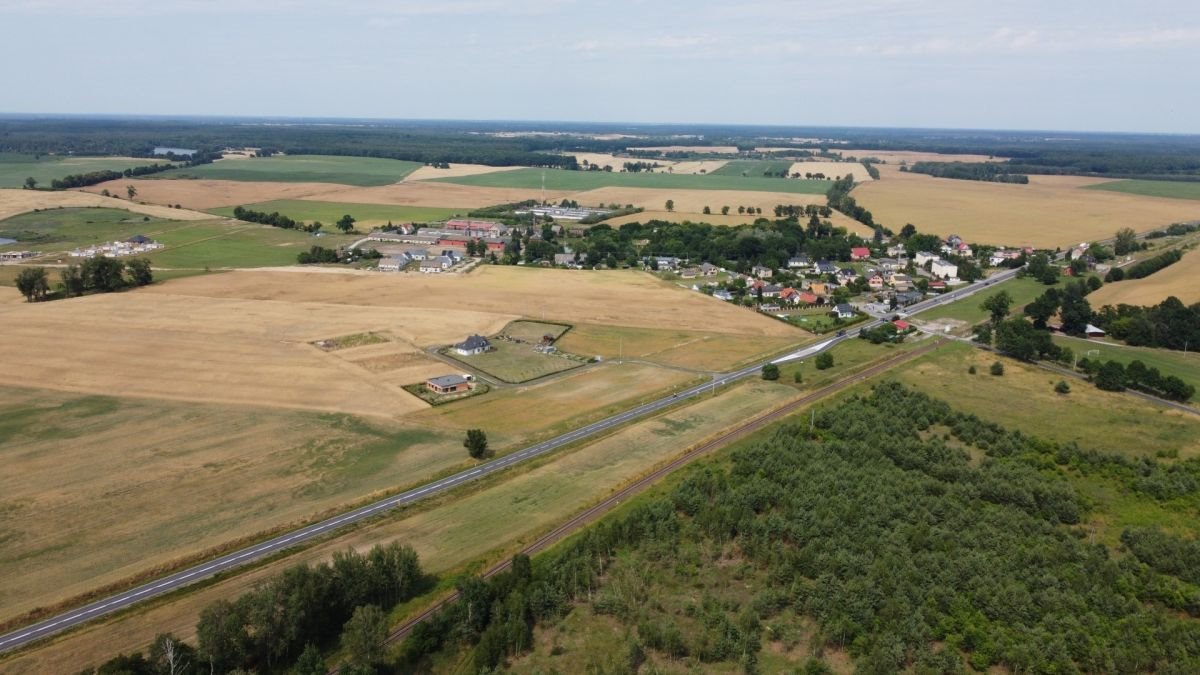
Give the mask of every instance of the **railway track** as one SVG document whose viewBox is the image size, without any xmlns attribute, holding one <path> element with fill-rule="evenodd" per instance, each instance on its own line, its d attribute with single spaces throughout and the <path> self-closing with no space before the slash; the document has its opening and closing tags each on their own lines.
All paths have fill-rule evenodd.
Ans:
<svg viewBox="0 0 1200 675">
<path fill-rule="evenodd" d="M 942 338 L 936 338 L 932 342 L 913 351 L 893 357 L 826 386 L 803 397 L 771 411 L 704 443 L 619 490 L 598 503 L 574 516 L 522 549 L 519 553 L 533 556 L 598 519 L 624 500 L 641 492 L 667 475 L 704 455 L 750 435 L 802 408 L 848 387 L 875 376 L 903 362 L 927 354 L 947 342 Z M 385 640 L 385 644 L 393 644 L 407 637 L 415 627 L 458 599 L 456 590 L 395 628 Z M 481 575 L 487 579 L 503 572 L 511 566 L 510 558 L 493 566 Z M 338 673 L 339 669 L 330 670 L 330 675 Z"/>
</svg>

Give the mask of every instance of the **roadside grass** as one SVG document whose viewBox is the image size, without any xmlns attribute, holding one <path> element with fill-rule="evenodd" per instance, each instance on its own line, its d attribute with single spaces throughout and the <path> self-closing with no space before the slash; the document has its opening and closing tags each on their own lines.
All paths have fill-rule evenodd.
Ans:
<svg viewBox="0 0 1200 675">
<path fill-rule="evenodd" d="M 830 184 L 826 181 L 787 179 L 706 174 L 684 175 L 661 173 L 613 173 L 597 171 L 574 171 L 558 169 L 536 169 L 530 168 L 511 171 L 439 179 L 435 181 L 475 186 L 534 189 L 541 187 L 544 173 L 546 189 L 557 190 L 583 191 L 607 187 L 625 187 L 659 189 L 690 189 L 758 191 L 806 194 L 822 194 L 828 191 Z"/>
<path fill-rule="evenodd" d="M 22 214 L 0 221 L 0 238 L 16 239 L 16 243 L 0 246 L 0 250 L 37 250 L 44 253 L 69 251 L 74 248 L 129 238 L 138 233 L 154 239 L 172 231 L 189 227 L 192 222 L 164 220 L 119 209 L 99 208 L 57 208 Z"/>
<path fill-rule="evenodd" d="M 995 285 L 992 289 L 973 294 L 969 296 L 922 312 L 918 318 L 923 321 L 945 319 L 963 321 L 973 325 L 985 320 L 991 315 L 981 307 L 985 300 L 1005 290 L 1014 299 L 1009 314 L 1020 314 L 1025 305 L 1031 302 L 1049 288 L 1061 288 L 1062 282 L 1051 287 L 1031 278 L 1014 278 Z"/>
<path fill-rule="evenodd" d="M 1164 375 L 1174 375 L 1200 389 L 1200 354 L 1193 352 L 1185 353 L 1171 350 L 1108 344 L 1090 340 L 1054 334 L 1053 339 L 1059 345 L 1069 347 L 1078 359 L 1086 357 L 1093 360 L 1116 361 L 1126 365 L 1134 360 L 1140 360 L 1148 366 L 1156 368 Z"/>
<path fill-rule="evenodd" d="M 563 350 L 586 357 L 599 356 L 606 360 L 621 359 L 634 359 L 674 367 L 711 371 L 727 371 L 777 353 L 791 346 L 813 341 L 812 334 L 797 330 L 794 336 L 761 336 L 733 335 L 664 328 L 640 328 L 579 323 L 561 339 L 559 345 Z"/>
<path fill-rule="evenodd" d="M 577 357 L 573 358 L 560 353 L 543 353 L 535 350 L 533 345 L 516 343 L 506 340 L 492 339 L 492 350 L 481 354 L 465 356 L 454 352 L 452 347 L 441 352 L 448 357 L 484 372 L 505 382 L 517 384 L 526 382 L 555 373 L 583 366 L 587 361 Z"/>
<path fill-rule="evenodd" d="M 733 176 L 751 178 L 766 178 L 765 172 L 779 173 L 788 171 L 793 163 L 793 160 L 731 160 L 716 170 L 710 173 L 711 176 Z M 773 176 L 769 177 L 778 180 L 786 180 Z"/>
<path fill-rule="evenodd" d="M 333 183 L 364 187 L 386 185 L 398 182 L 410 173 L 421 167 L 420 163 L 400 160 L 360 157 L 309 155 L 289 155 L 272 157 L 222 161 L 191 167 L 175 169 L 146 177 L 161 179 L 206 179 L 213 180 Z"/>
<path fill-rule="evenodd" d="M 1086 186 L 1084 189 L 1107 191 L 1158 197 L 1193 200 L 1200 200 L 1200 183 L 1175 181 L 1137 180 L 1119 180 Z"/>
<path fill-rule="evenodd" d="M 1104 392 L 1083 381 L 1070 380 L 1071 392 L 1065 395 L 1055 393 L 1054 386 L 1063 376 L 1003 357 L 1004 375 L 999 377 L 989 375 L 988 368 L 999 357 L 965 344 L 954 343 L 891 371 L 892 376 L 952 405 L 957 409 L 1009 428 L 1062 443 L 1075 442 L 1084 448 L 1136 457 L 1153 457 L 1160 452 L 1177 452 L 1180 457 L 1200 456 L 1200 418 L 1121 393 Z M 976 366 L 976 374 L 968 374 L 969 366 Z"/>
<path fill-rule="evenodd" d="M 38 182 L 38 187 L 50 187 L 52 179 L 60 179 L 68 175 L 87 173 L 106 170 L 121 171 L 128 168 L 159 163 L 168 163 L 164 159 L 121 157 L 76 157 L 43 155 L 39 158 L 33 155 L 10 153 L 0 153 L 0 187 L 23 187 L 27 177 L 34 177 Z"/>
<path fill-rule="evenodd" d="M 324 225 L 323 231 L 327 233 L 336 232 L 334 225 L 345 215 L 352 215 L 356 220 L 356 229 L 364 226 L 381 225 L 390 221 L 394 223 L 440 221 L 459 214 L 465 214 L 467 209 L 331 202 L 296 199 L 292 200 L 278 200 L 242 205 L 248 209 L 267 213 L 276 212 L 306 223 L 318 221 Z M 233 217 L 234 206 L 208 210 L 215 215 Z"/>
</svg>

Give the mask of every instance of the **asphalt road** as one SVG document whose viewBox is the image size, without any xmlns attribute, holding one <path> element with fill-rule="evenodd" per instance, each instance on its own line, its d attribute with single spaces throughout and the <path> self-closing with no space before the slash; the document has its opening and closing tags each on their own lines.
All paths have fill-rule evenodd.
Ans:
<svg viewBox="0 0 1200 675">
<path fill-rule="evenodd" d="M 718 386 L 759 374 L 765 362 L 721 375 L 713 376 L 712 380 L 593 423 L 502 457 L 497 458 L 439 480 L 270 539 L 94 602 L 25 627 L 0 637 L 0 652 L 14 649 L 106 615 L 284 550 L 348 525 L 373 517 L 390 509 L 418 501 L 550 452 L 561 447 L 620 426 L 630 421 L 714 390 Z M 911 315 L 985 289 L 1014 275 L 1016 271 L 1012 270 L 996 275 L 987 281 L 974 283 L 897 311 Z M 771 361 L 781 363 L 810 357 L 883 322 L 878 318 L 859 327 L 847 335 L 830 338 Z"/>
</svg>

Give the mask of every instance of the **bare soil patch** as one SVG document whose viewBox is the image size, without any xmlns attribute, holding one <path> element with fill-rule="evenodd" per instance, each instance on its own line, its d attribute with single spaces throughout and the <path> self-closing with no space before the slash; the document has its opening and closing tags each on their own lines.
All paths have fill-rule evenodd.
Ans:
<svg viewBox="0 0 1200 675">
<path fill-rule="evenodd" d="M 203 210 L 215 208 L 250 204 L 281 199 L 293 199 L 333 191 L 345 190 L 347 186 L 329 183 L 300 183 L 171 179 L 121 179 L 83 188 L 88 192 L 99 194 L 105 188 L 112 194 L 124 195 L 127 185 L 133 184 L 139 193 L 137 199 L 157 204 L 171 205 L 179 204 L 188 209 Z"/>
<path fill-rule="evenodd" d="M 0 189 L 0 220 L 5 218 L 39 209 L 96 207 L 122 209 L 166 219 L 183 220 L 213 220 L 213 215 L 185 209 L 174 209 L 151 204 L 143 204 L 113 197 L 104 197 L 97 194 L 75 191 L 49 191 L 14 189 Z"/>
</svg>

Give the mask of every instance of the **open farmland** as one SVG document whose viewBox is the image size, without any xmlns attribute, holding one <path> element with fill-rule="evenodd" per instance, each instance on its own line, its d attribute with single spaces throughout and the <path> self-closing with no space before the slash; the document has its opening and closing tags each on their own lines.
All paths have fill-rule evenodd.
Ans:
<svg viewBox="0 0 1200 675">
<path fill-rule="evenodd" d="M 745 177 L 738 175 L 681 175 L 665 173 L 619 173 L 541 169 L 524 169 L 515 171 L 445 179 L 441 180 L 460 184 L 487 187 L 528 188 L 540 188 L 544 174 L 546 189 L 558 190 L 583 191 L 606 187 L 696 190 L 729 190 L 813 194 L 824 194 L 830 186 L 823 181 L 794 180 L 781 178 Z"/>
<path fill-rule="evenodd" d="M 74 191 L 34 191 L 18 189 L 0 189 L 0 219 L 40 209 L 73 208 L 100 208 L 123 209 L 158 218 L 178 220 L 206 220 L 212 218 L 211 214 L 185 209 L 172 209 L 165 206 L 138 203 L 115 197 L 106 197 L 96 194 Z"/>
<path fill-rule="evenodd" d="M 0 153 L 0 187 L 22 187 L 27 177 L 33 177 L 38 181 L 39 187 L 50 187 L 51 181 L 73 174 L 80 174 L 106 170 L 119 171 L 129 168 L 159 163 L 163 164 L 170 163 L 160 159 L 125 157 L 80 157 L 44 155 L 39 158 L 32 155 Z"/>
<path fill-rule="evenodd" d="M 474 208 L 504 203 L 510 203 L 531 199 L 539 199 L 544 196 L 548 201 L 557 201 L 570 196 L 571 192 L 547 189 L 544 193 L 538 188 L 477 187 L 432 180 L 423 180 L 376 187 L 352 188 L 316 195 L 311 198 L 317 201 L 344 203 L 416 206 L 426 206 L 444 208 Z"/>
<path fill-rule="evenodd" d="M 738 206 L 762 208 L 764 217 L 774 218 L 773 207 L 780 204 L 802 205 L 813 204 L 825 205 L 824 194 L 809 194 L 759 191 L 658 189 L 627 187 L 606 187 L 574 194 L 570 197 L 582 204 L 630 204 L 650 210 L 664 210 L 667 199 L 674 201 L 674 211 L 681 215 L 692 214 L 691 220 L 699 221 L 705 205 L 718 215 L 722 206 L 729 206 L 735 215 Z M 780 183 L 793 182 L 782 179 L 772 179 Z"/>
<path fill-rule="evenodd" d="M 628 148 L 632 151 L 643 151 L 669 153 L 686 152 L 705 154 L 738 154 L 739 150 L 736 146 L 702 146 L 673 145 L 669 146 L 655 146 Z"/>
<path fill-rule="evenodd" d="M 600 356 L 607 360 L 620 359 L 653 363 L 671 367 L 703 370 L 715 363 L 723 363 L 722 368 L 729 369 L 738 365 L 764 359 L 797 344 L 811 340 L 811 335 L 798 331 L 791 331 L 791 335 L 765 337 L 751 341 L 728 335 L 646 327 L 639 328 L 590 324 L 578 324 L 561 339 L 559 346 L 566 351 L 583 356 Z"/>
<path fill-rule="evenodd" d="M 513 170 L 523 168 L 519 166 L 505 166 L 501 167 L 476 164 L 466 164 L 450 163 L 448 168 L 444 169 L 431 166 L 422 166 L 406 176 L 403 181 L 418 181 L 432 179 L 475 175 Z"/>
<path fill-rule="evenodd" d="M 932 152 L 892 150 L 856 149 L 847 149 L 837 148 L 832 151 L 844 157 L 854 157 L 860 160 L 866 158 L 876 158 L 890 165 L 898 165 L 902 163 L 911 164 L 920 161 L 961 162 L 982 162 L 991 161 L 998 162 L 1005 161 L 1005 159 L 975 154 L 948 154 Z"/>
<path fill-rule="evenodd" d="M 235 221 L 196 222 L 155 237 L 164 244 L 165 248 L 146 254 L 155 267 L 194 269 L 224 269 L 254 267 L 266 267 L 295 264 L 299 253 L 308 250 L 315 244 L 331 247 L 352 244 L 360 236 L 325 233 L 319 240 L 309 233 Z"/>
<path fill-rule="evenodd" d="M 531 344 L 520 344 L 503 340 L 492 340 L 492 350 L 481 354 L 465 356 L 450 351 L 446 352 L 446 356 L 498 379 L 510 383 L 523 383 L 556 373 L 582 366 L 583 363 L 560 354 L 547 354 L 536 351 Z"/>
<path fill-rule="evenodd" d="M 725 428 L 788 401 L 800 394 L 790 387 L 755 380 L 741 385 L 727 394 L 638 423 L 530 471 L 518 473 L 474 493 L 449 497 L 425 508 L 346 533 L 330 541 L 239 576 L 226 579 L 173 601 L 86 627 L 41 648 L 0 663 L 0 671 L 13 675 L 47 672 L 74 672 L 105 660 L 115 652 L 142 649 L 156 634 L 166 631 L 191 640 L 200 610 L 217 599 L 231 599 L 294 563 L 327 560 L 337 551 L 350 547 L 365 551 L 375 544 L 397 541 L 415 546 L 425 570 L 446 577 L 476 561 L 501 559 L 553 524 L 609 494 L 613 488 L 639 476 Z"/>
<path fill-rule="evenodd" d="M 426 207 L 317 201 L 312 199 L 293 199 L 243 204 L 245 208 L 266 213 L 277 212 L 300 221 L 308 222 L 321 221 L 325 226 L 325 230 L 332 231 L 335 223 L 345 214 L 352 215 L 356 220 L 356 228 L 362 229 L 387 223 L 420 222 L 443 220 L 457 214 L 464 214 L 466 209 Z M 234 208 L 226 207 L 211 210 L 216 214 L 232 217 Z"/>
<path fill-rule="evenodd" d="M 968 241 L 1000 245 L 1026 245 L 1049 248 L 1110 237 L 1120 227 L 1127 226 L 1142 231 L 1195 217 L 1195 206 L 1186 201 L 1107 192 L 1036 182 L 1025 185 L 936 178 L 881 166 L 882 180 L 861 185 L 851 193 L 861 205 L 871 210 L 876 221 L 897 230 L 907 223 L 914 223 L 919 231 L 942 235 L 958 234 Z"/>
<path fill-rule="evenodd" d="M 217 180 L 322 183 L 331 183 L 358 186 L 379 186 L 397 182 L 423 165 L 415 162 L 377 158 L 311 155 L 290 155 L 240 160 L 224 160 L 199 166 L 176 169 L 158 174 L 156 179 L 184 179 L 191 178 Z"/>
<path fill-rule="evenodd" d="M 725 160 L 688 160 L 674 163 L 671 167 L 671 173 L 679 175 L 711 174 L 716 172 L 728 162 Z"/>
<path fill-rule="evenodd" d="M 765 173 L 778 174 L 776 173 L 787 171 L 792 163 L 790 160 L 745 160 L 739 159 L 729 161 L 717 170 L 709 172 L 713 176 L 724 176 L 763 177 Z"/>
<path fill-rule="evenodd" d="M 16 239 L 17 243 L 0 247 L 0 249 L 35 249 L 43 252 L 66 251 L 78 247 L 116 240 L 123 240 L 139 233 L 154 238 L 173 231 L 193 226 L 192 222 L 165 220 L 146 216 L 115 208 L 68 208 L 27 213 L 0 220 L 0 238 Z"/>
<path fill-rule="evenodd" d="M 346 186 L 333 183 L 214 180 L 164 180 L 144 178 L 114 180 L 84 188 L 88 192 L 99 194 L 103 190 L 123 197 L 128 184 L 136 187 L 138 200 L 155 204 L 172 205 L 178 204 L 189 209 L 202 210 L 282 199 L 290 199 L 346 189 Z"/>
<path fill-rule="evenodd" d="M 1193 200 L 1200 200 L 1200 183 L 1194 182 L 1171 181 L 1135 180 L 1121 180 L 1097 183 L 1089 186 L 1089 189 L 1167 198 Z M 1200 208 L 1193 218 L 1200 219 Z"/>
<path fill-rule="evenodd" d="M 1179 261 L 1146 277 L 1106 284 L 1099 290 L 1089 294 L 1088 299 L 1093 308 L 1099 308 L 1105 305 L 1129 304 L 1134 305 L 1156 305 L 1171 296 L 1177 297 L 1186 304 L 1200 302 L 1200 252 L 1192 248 Z"/>
<path fill-rule="evenodd" d="M 855 181 L 861 183 L 873 180 L 865 166 L 857 162 L 804 161 L 797 161 L 790 166 L 789 174 L 799 174 L 803 176 L 809 173 L 815 174 L 819 173 L 834 179 L 844 176 L 848 174 L 853 176 Z"/>
</svg>

